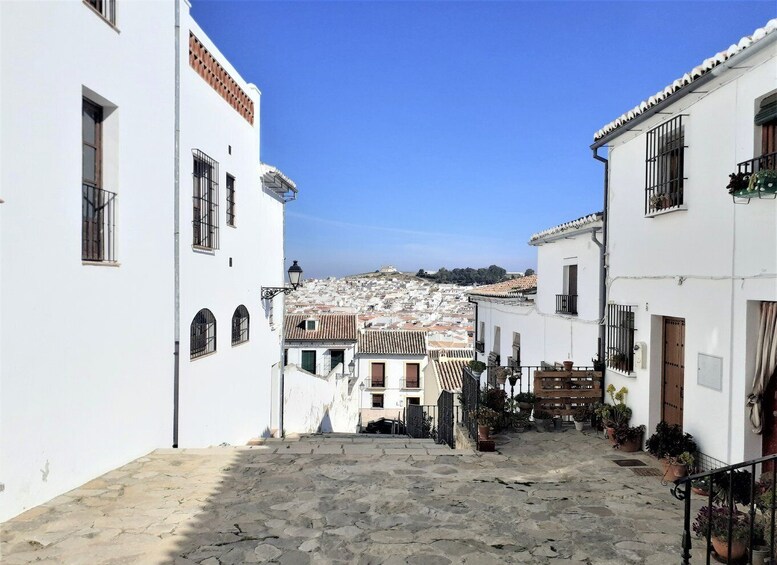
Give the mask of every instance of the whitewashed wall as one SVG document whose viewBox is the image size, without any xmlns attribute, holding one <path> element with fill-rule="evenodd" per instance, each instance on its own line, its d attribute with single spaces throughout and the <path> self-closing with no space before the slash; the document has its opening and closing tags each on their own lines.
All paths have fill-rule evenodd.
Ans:
<svg viewBox="0 0 777 565">
<path fill-rule="evenodd" d="M 181 45 L 181 163 L 181 308 L 180 447 L 223 443 L 240 444 L 270 431 L 271 369 L 281 358 L 279 329 L 282 323 L 282 295 L 275 298 L 272 328 L 268 311 L 260 297 L 260 286 L 283 286 L 285 274 L 283 259 L 283 203 L 262 189 L 259 174 L 260 91 L 253 85 L 246 83 L 190 17 L 186 5 L 182 3 Z M 199 149 L 219 163 L 219 249 L 211 253 L 192 249 L 192 197 L 193 149 Z M 254 101 L 255 119 L 253 127 L 189 66 L 188 45 L 190 29 Z M 194 317 L 201 308 L 209 308 L 217 319 L 217 352 L 190 361 L 189 327 Z M 231 346 L 231 320 L 236 307 L 246 305 L 250 316 L 250 341 L 236 346 Z M 236 207 L 236 228 L 226 225 L 226 173 L 235 177 Z"/>
<path fill-rule="evenodd" d="M 761 155 L 753 120 L 759 99 L 777 90 L 777 47 L 775 43 L 749 59 L 735 71 L 727 70 L 702 88 L 709 94 L 686 96 L 665 110 L 672 114 L 685 113 L 685 199 L 687 209 L 649 218 L 644 217 L 645 132 L 672 116 L 653 117 L 639 127 L 642 133 L 628 132 L 615 139 L 610 150 L 610 209 L 608 299 L 614 303 L 636 306 L 636 340 L 647 343 L 648 362 L 629 376 L 608 370 L 607 381 L 630 389 L 628 404 L 634 408 L 633 425 L 644 424 L 653 429 L 660 419 L 662 366 L 661 352 L 663 316 L 680 317 L 686 320 L 684 429 L 697 438 L 702 452 L 730 463 L 761 455 L 761 438 L 749 432 L 744 404 L 751 382 L 758 300 L 777 300 L 777 203 L 773 200 L 752 200 L 748 206 L 734 205 L 724 186 L 738 163 Z M 721 392 L 697 385 L 698 353 L 723 357 L 723 386 Z"/>
<path fill-rule="evenodd" d="M 326 377 L 313 376 L 295 365 L 290 364 L 285 367 L 284 426 L 286 433 L 299 433 L 334 432 L 353 433 L 357 431 L 359 408 L 359 388 L 347 378 L 338 378 L 335 374 L 343 372 L 340 364 Z"/>
<path fill-rule="evenodd" d="M 313 342 L 296 342 L 292 343 L 287 341 L 285 344 L 287 351 L 287 363 L 298 365 L 301 369 L 302 363 L 302 351 L 316 351 L 316 374 L 320 376 L 325 376 L 329 374 L 333 367 L 331 365 L 331 350 L 344 350 L 344 364 L 347 372 L 349 363 L 354 359 L 355 346 L 355 342 L 341 344 Z"/>
<path fill-rule="evenodd" d="M 385 388 L 365 388 L 362 398 L 362 408 L 370 408 L 372 404 L 372 394 L 384 394 L 384 409 L 401 409 L 406 405 L 405 398 L 410 397 L 419 397 L 421 405 L 431 402 L 436 403 L 436 398 L 432 400 L 424 398 L 424 380 L 426 376 L 426 368 L 429 361 L 427 355 L 375 355 L 358 353 L 357 358 L 357 378 L 359 383 L 369 384 L 370 364 L 374 362 L 380 362 L 385 363 Z M 420 389 L 403 389 L 402 385 L 405 375 L 405 367 L 406 363 L 420 363 Z"/>
<path fill-rule="evenodd" d="M 0 111 L 2 122 L 0 145 L 0 237 L 0 306 L 2 325 L 0 336 L 0 479 L 0 522 L 158 447 L 169 447 L 172 442 L 173 329 L 173 201 L 174 5 L 139 2 L 119 2 L 117 32 L 83 2 L 1 2 L 0 7 Z M 87 88 L 117 108 L 107 117 L 105 189 L 118 193 L 117 267 L 81 264 L 82 176 L 82 96 Z"/>
<path fill-rule="evenodd" d="M 512 355 L 513 332 L 520 333 L 521 365 L 536 366 L 542 362 L 553 363 L 569 360 L 580 366 L 591 366 L 596 353 L 599 333 L 599 247 L 592 241 L 591 232 L 577 233 L 571 232 L 564 238 L 538 245 L 538 288 L 535 302 L 519 302 L 513 299 L 501 299 L 472 296 L 478 303 L 478 324 L 484 322 L 485 335 L 477 338 L 485 342 L 485 352 L 476 358 L 487 363 L 488 354 L 495 349 L 495 328 L 500 327 L 499 347 L 502 365 L 506 365 L 508 357 Z M 563 281 L 564 265 L 578 264 L 578 316 L 556 314 L 556 294 L 564 294 Z M 601 240 L 601 232 L 596 236 Z"/>
</svg>

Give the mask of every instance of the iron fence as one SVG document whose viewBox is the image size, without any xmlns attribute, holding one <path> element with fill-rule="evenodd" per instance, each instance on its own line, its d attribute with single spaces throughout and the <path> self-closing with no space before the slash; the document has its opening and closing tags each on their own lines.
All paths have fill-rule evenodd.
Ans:
<svg viewBox="0 0 777 565">
<path fill-rule="evenodd" d="M 763 155 L 747 161 L 737 164 L 738 172 L 744 174 L 749 175 L 760 170 L 777 170 L 777 152 Z"/>
<path fill-rule="evenodd" d="M 462 368 L 462 400 L 461 404 L 462 414 L 462 422 L 469 434 L 469 436 L 477 442 L 477 421 L 479 414 L 480 379 L 474 375 L 468 367 Z"/>
<path fill-rule="evenodd" d="M 438 443 L 446 443 L 451 449 L 455 448 L 455 439 L 454 428 L 456 421 L 456 407 L 454 404 L 454 394 L 449 391 L 442 391 L 438 399 L 437 408 L 438 417 L 437 424 L 437 439 Z"/>
<path fill-rule="evenodd" d="M 413 405 L 411 404 L 406 406 L 405 411 L 406 429 L 409 436 L 413 438 L 426 438 L 437 439 L 437 405 Z"/>
<path fill-rule="evenodd" d="M 88 184 L 82 184 L 82 260 L 100 262 L 116 262 L 116 243 L 115 239 L 116 219 L 116 203 L 117 197 L 116 193 L 107 191 Z"/>
<path fill-rule="evenodd" d="M 770 556 L 775 556 L 775 485 L 777 477 L 777 454 L 756 459 L 681 478 L 675 480 L 671 492 L 679 500 L 684 501 L 684 511 L 681 564 L 687 565 L 691 564 L 692 533 L 703 542 L 707 564 L 722 557 L 726 563 L 726 555 L 730 556 L 729 562 L 754 564 L 754 556 L 760 555 L 761 563 L 774 563 Z M 692 494 L 697 494 L 703 505 L 692 518 Z M 764 472 L 760 480 L 756 481 L 756 472 L 759 468 Z M 734 558 L 738 551 L 742 556 Z"/>
</svg>

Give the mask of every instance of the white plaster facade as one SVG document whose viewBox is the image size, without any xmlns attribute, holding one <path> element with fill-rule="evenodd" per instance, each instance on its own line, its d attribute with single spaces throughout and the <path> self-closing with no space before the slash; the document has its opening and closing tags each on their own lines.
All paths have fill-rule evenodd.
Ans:
<svg viewBox="0 0 777 565">
<path fill-rule="evenodd" d="M 284 409 L 284 429 L 287 434 L 328 432 L 351 433 L 357 432 L 359 412 L 359 391 L 354 382 L 346 376 L 342 376 L 342 367 L 339 363 L 326 377 L 314 376 L 293 364 L 287 364 L 285 368 Z"/>
<path fill-rule="evenodd" d="M 609 164 L 607 301 L 634 308 L 635 342 L 644 343 L 644 362 L 628 374 L 608 368 L 605 382 L 629 388 L 627 402 L 633 409 L 632 425 L 645 424 L 650 434 L 662 417 L 663 322 L 666 316 L 685 320 L 683 428 L 697 439 L 701 452 L 724 462 L 733 463 L 761 455 L 761 437 L 750 432 L 745 401 L 752 385 L 759 301 L 777 299 L 777 201 L 754 199 L 747 205 L 735 205 L 724 187 L 739 163 L 761 156 L 760 129 L 753 121 L 762 98 L 777 91 L 777 32 L 759 40 L 758 48 L 748 47 L 711 72 L 703 84 L 690 83 L 685 95 L 673 94 L 661 105 L 660 112 L 639 123 L 627 123 L 594 145 L 607 144 Z M 645 209 L 646 132 L 682 114 L 684 131 L 683 207 L 650 215 Z M 721 360 L 721 390 L 698 384 L 699 354 L 711 355 Z"/>
<path fill-rule="evenodd" d="M 579 227 L 572 226 L 554 234 L 532 238 L 530 244 L 536 246 L 538 260 L 536 293 L 518 293 L 514 296 L 492 296 L 480 293 L 476 287 L 469 296 L 477 305 L 476 341 L 483 342 L 483 352 L 476 352 L 476 358 L 488 364 L 488 356 L 493 352 L 499 354 L 501 367 L 508 365 L 508 357 L 516 357 L 515 343 L 520 345 L 520 365 L 525 366 L 538 366 L 543 362 L 552 364 L 571 359 L 576 366 L 591 366 L 598 349 L 599 325 L 599 304 L 600 256 L 601 219 L 591 217 L 590 221 Z M 565 273 L 572 264 L 577 266 L 576 314 L 556 312 L 557 295 L 570 295 L 565 285 Z M 522 383 L 523 391 L 532 384 Z M 480 378 L 485 381 L 487 373 Z"/>
<path fill-rule="evenodd" d="M 286 351 L 286 364 L 293 364 L 298 366 L 302 371 L 302 351 L 315 351 L 316 369 L 314 374 L 324 377 L 328 376 L 336 367 L 340 366 L 339 362 L 333 365 L 332 351 L 343 351 L 344 357 L 344 372 L 349 373 L 349 364 L 354 360 L 356 348 L 356 341 L 348 342 L 326 341 L 311 341 L 307 342 L 299 341 L 292 342 L 288 341 L 285 343 Z M 342 367 L 339 371 L 343 371 Z"/>
<path fill-rule="evenodd" d="M 0 407 L 0 522 L 148 452 L 173 443 L 175 299 L 174 221 L 175 145 L 175 3 L 118 2 L 115 28 L 84 2 L 0 2 Z M 269 426 L 270 371 L 281 355 L 278 331 L 273 331 L 259 299 L 260 285 L 281 286 L 284 276 L 282 243 L 283 203 L 260 187 L 259 176 L 258 90 L 244 83 L 190 18 L 188 4 L 180 0 L 181 23 L 180 198 L 180 445 L 243 443 Z M 103 188 L 116 193 L 116 261 L 85 264 L 82 260 L 82 98 L 103 107 Z M 192 250 L 192 151 L 196 147 L 220 162 L 220 249 L 210 254 Z M 188 38 L 191 29 L 257 103 L 256 126 L 251 126 L 189 67 Z M 189 361 L 189 325 L 197 310 L 210 307 L 217 319 L 217 352 Z M 250 341 L 230 348 L 230 320 L 237 305 L 244 304 L 251 314 Z M 225 226 L 225 173 L 237 178 L 237 228 Z M 44 37 L 30 30 L 45 29 Z"/>
<path fill-rule="evenodd" d="M 426 376 L 426 368 L 429 362 L 428 355 L 369 354 L 358 353 L 356 362 L 357 370 L 357 386 L 364 382 L 365 388 L 362 394 L 361 408 L 366 409 L 373 408 L 373 395 L 383 395 L 383 409 L 392 411 L 401 410 L 406 406 L 408 398 L 418 399 L 418 404 L 428 404 L 424 394 L 424 380 Z M 406 388 L 405 381 L 407 367 L 410 363 L 419 364 L 419 388 Z M 377 363 L 382 363 L 385 367 L 385 375 L 384 386 L 373 386 L 370 378 L 372 374 L 372 366 Z M 436 403 L 437 398 L 429 401 Z"/>
</svg>

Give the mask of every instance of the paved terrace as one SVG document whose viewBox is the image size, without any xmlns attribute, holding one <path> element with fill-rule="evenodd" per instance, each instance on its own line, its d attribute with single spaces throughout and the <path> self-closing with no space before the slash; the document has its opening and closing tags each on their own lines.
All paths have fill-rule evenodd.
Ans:
<svg viewBox="0 0 777 565">
<path fill-rule="evenodd" d="M 391 564 L 502 563 L 623 565 L 629 563 L 661 564 L 678 563 L 682 508 L 656 476 L 639 476 L 631 468 L 615 465 L 613 459 L 640 459 L 656 470 L 656 463 L 645 454 L 620 454 L 593 433 L 582 434 L 572 429 L 557 433 L 528 432 L 500 438 L 496 455 L 454 452 L 429 441 L 370 436 L 311 436 L 242 448 L 228 447 L 155 451 L 3 524 L 0 551 L 3 563 L 101 564 L 154 563 L 218 565 L 273 562 L 285 564 L 336 563 Z"/>
</svg>

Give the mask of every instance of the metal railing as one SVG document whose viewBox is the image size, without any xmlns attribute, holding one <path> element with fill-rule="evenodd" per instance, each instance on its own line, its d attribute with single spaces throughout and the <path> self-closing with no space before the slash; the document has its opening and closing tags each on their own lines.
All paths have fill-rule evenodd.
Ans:
<svg viewBox="0 0 777 565">
<path fill-rule="evenodd" d="M 116 244 L 115 239 L 116 217 L 116 208 L 117 194 L 86 184 L 82 184 L 82 260 L 100 262 L 116 262 Z"/>
<path fill-rule="evenodd" d="M 725 548 L 725 553 L 731 557 L 738 547 L 746 556 L 735 562 L 753 564 L 753 553 L 759 546 L 771 556 L 775 556 L 775 496 L 777 480 L 777 454 L 767 456 L 678 479 L 671 489 L 672 494 L 684 503 L 684 511 L 681 564 L 687 565 L 691 564 L 692 532 L 703 541 L 707 564 Z M 706 504 L 698 511 L 692 525 L 692 495 L 695 491 Z M 770 468 L 765 472 L 766 479 L 756 480 L 756 470 L 759 465 Z M 767 556 L 766 563 L 775 562 Z"/>
<path fill-rule="evenodd" d="M 738 163 L 737 168 L 738 172 L 747 175 L 757 172 L 760 170 L 777 170 L 777 152 L 774 153 L 766 154 L 744 162 Z"/>
<path fill-rule="evenodd" d="M 84 0 L 91 6 L 106 20 L 115 26 L 116 20 L 116 15 L 115 0 Z"/>
<path fill-rule="evenodd" d="M 369 376 L 368 379 L 368 388 L 385 388 L 385 376 L 380 378 Z"/>
<path fill-rule="evenodd" d="M 571 314 L 577 314 L 577 295 L 563 294 L 558 294 L 556 297 L 556 313 Z"/>
<path fill-rule="evenodd" d="M 684 203 L 684 152 L 685 147 L 684 136 L 683 115 L 679 115 L 647 132 L 646 143 L 645 213 L 647 214 L 679 206 Z"/>
<path fill-rule="evenodd" d="M 462 423 L 468 431 L 470 437 L 477 443 L 477 421 L 479 414 L 479 407 L 480 385 L 479 378 L 474 375 L 468 367 L 462 368 L 462 401 L 461 405 L 462 415 Z"/>
<path fill-rule="evenodd" d="M 449 391 L 442 391 L 438 399 L 437 406 L 438 419 L 437 428 L 437 442 L 446 444 L 453 449 L 455 448 L 455 440 L 454 427 L 457 422 L 457 416 L 456 409 L 459 408 L 454 405 L 454 394 Z"/>
<path fill-rule="evenodd" d="M 437 429 L 436 425 L 437 415 L 437 405 L 418 405 L 408 404 L 405 409 L 405 417 L 407 434 L 413 438 L 428 438 L 437 439 Z"/>
</svg>

